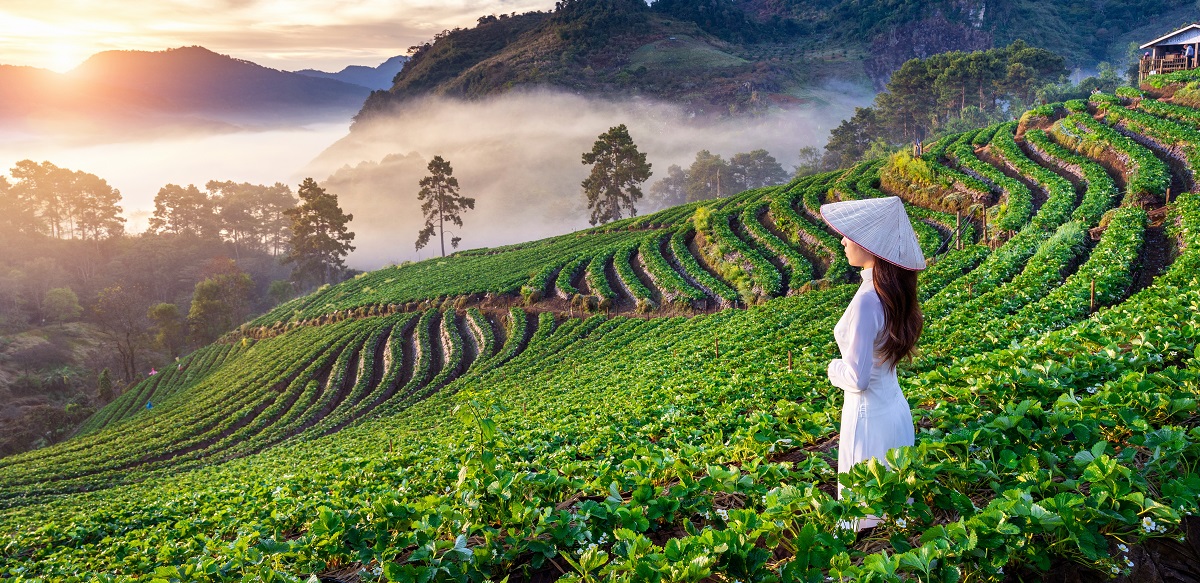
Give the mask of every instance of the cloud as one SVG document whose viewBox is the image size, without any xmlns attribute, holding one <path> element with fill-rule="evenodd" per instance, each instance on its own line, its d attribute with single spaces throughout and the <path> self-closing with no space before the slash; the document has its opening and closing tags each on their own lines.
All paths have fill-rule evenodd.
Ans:
<svg viewBox="0 0 1200 583">
<path fill-rule="evenodd" d="M 437 244 L 418 252 L 413 245 L 423 221 L 416 197 L 419 179 L 427 174 L 426 165 L 435 154 L 451 162 L 463 195 L 476 198 L 476 208 L 463 214 L 464 226 L 455 230 L 467 248 L 507 244 L 565 233 L 590 226 L 580 184 L 590 168 L 580 162 L 598 135 L 619 124 L 626 124 L 634 141 L 653 166 L 654 177 L 642 187 L 644 192 L 674 164 L 687 168 L 702 148 L 727 157 L 758 148 L 768 149 L 788 170 L 796 164 L 800 147 L 824 145 L 830 128 L 872 99 L 869 92 L 847 94 L 842 88 L 824 90 L 825 106 L 776 112 L 759 118 L 716 121 L 693 119 L 679 106 L 645 99 L 601 100 L 554 92 L 512 93 L 485 101 L 469 102 L 434 99 L 409 104 L 401 113 L 356 132 L 329 148 L 305 170 L 338 196 L 344 210 L 353 213 L 356 251 L 347 261 L 356 268 L 373 269 L 390 262 L 431 257 Z M 639 207 L 642 215 L 649 209 L 644 199 Z"/>
</svg>

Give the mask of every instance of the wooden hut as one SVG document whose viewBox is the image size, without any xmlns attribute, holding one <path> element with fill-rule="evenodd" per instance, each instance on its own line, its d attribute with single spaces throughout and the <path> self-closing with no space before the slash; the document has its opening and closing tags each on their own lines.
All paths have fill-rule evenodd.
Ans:
<svg viewBox="0 0 1200 583">
<path fill-rule="evenodd" d="M 1191 24 L 1140 46 L 1145 51 L 1139 62 L 1139 81 L 1144 80 L 1149 75 L 1166 73 L 1197 68 L 1197 55 L 1200 55 L 1200 24 Z"/>
</svg>

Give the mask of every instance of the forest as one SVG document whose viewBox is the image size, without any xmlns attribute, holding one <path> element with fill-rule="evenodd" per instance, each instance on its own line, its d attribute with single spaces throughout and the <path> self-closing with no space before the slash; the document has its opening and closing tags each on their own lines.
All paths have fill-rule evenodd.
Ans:
<svg viewBox="0 0 1200 583">
<path fill-rule="evenodd" d="M 0 453 L 9 453 L 60 440 L 89 413 L 122 393 L 123 389 L 193 349 L 208 344 L 252 316 L 327 281 L 297 280 L 295 268 L 284 263 L 294 224 L 286 213 L 301 202 L 286 184 L 261 185 L 212 180 L 203 186 L 166 184 L 158 191 L 148 229 L 138 234 L 125 231 L 120 192 L 96 175 L 23 159 L 10 170 L 11 181 L 0 175 L 0 379 L 0 414 L 6 421 L 0 433 Z M 345 269 L 336 275 L 335 282 L 356 273 Z"/>
</svg>

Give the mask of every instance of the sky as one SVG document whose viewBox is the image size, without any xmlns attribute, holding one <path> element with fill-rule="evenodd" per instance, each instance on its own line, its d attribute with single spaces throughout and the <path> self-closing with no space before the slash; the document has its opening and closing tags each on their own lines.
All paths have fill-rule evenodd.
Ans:
<svg viewBox="0 0 1200 583">
<path fill-rule="evenodd" d="M 277 69 L 292 70 L 310 68 L 335 72 L 348 65 L 377 65 L 390 57 L 407 53 L 407 47 L 430 40 L 437 32 L 458 26 L 471 27 L 480 15 L 553 9 L 552 0 L 5 0 L 0 3 L 0 64 L 33 66 L 65 73 L 95 53 L 107 50 L 157 50 L 194 45 Z"/>
</svg>

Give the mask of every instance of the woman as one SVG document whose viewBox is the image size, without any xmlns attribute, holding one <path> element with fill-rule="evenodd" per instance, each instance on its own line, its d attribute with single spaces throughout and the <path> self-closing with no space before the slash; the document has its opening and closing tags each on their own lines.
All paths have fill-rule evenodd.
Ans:
<svg viewBox="0 0 1200 583">
<path fill-rule="evenodd" d="M 910 355 L 920 335 L 923 324 L 917 293 L 917 271 L 926 267 L 923 255 L 901 200 L 897 196 L 826 204 L 819 209 L 823 219 L 841 235 L 849 265 L 862 267 L 862 283 L 833 331 L 842 357 L 828 364 L 828 377 L 835 386 L 845 391 L 840 433 L 838 472 L 845 473 L 855 464 L 873 457 L 886 465 L 886 452 L 892 448 L 914 445 L 915 432 L 910 409 L 897 380 L 896 364 Z M 870 516 L 858 523 L 859 530 L 875 526 L 880 520 Z"/>
</svg>

